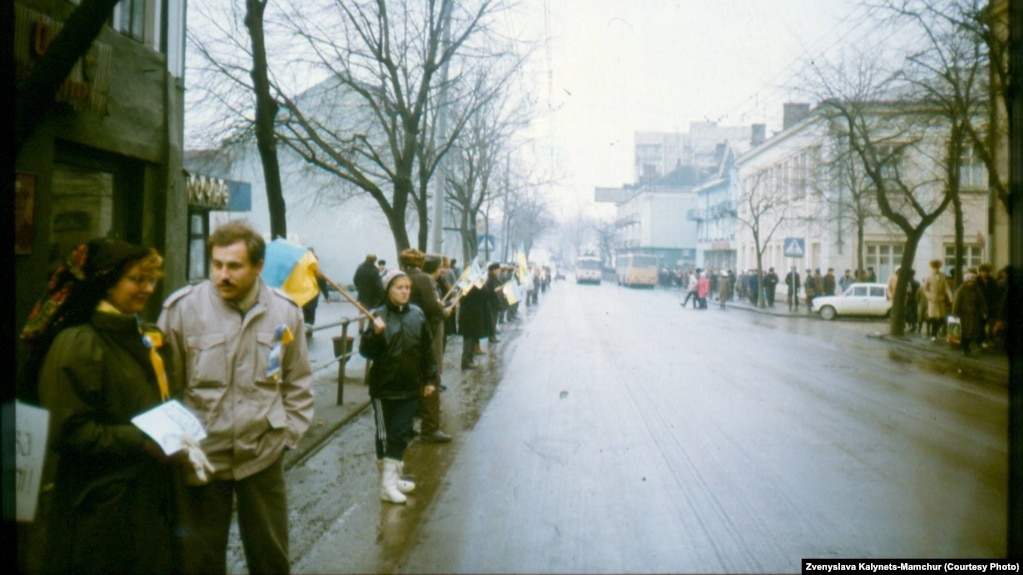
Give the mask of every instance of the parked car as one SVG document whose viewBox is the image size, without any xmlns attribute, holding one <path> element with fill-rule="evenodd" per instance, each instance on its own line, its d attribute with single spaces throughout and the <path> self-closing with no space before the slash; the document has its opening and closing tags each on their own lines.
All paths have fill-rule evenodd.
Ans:
<svg viewBox="0 0 1023 575">
<path fill-rule="evenodd" d="M 874 316 L 885 317 L 890 313 L 892 303 L 886 295 L 888 285 L 880 283 L 857 283 L 852 285 L 841 295 L 817 297 L 813 299 L 813 307 L 819 314 L 822 319 L 831 320 L 840 315 Z"/>
</svg>

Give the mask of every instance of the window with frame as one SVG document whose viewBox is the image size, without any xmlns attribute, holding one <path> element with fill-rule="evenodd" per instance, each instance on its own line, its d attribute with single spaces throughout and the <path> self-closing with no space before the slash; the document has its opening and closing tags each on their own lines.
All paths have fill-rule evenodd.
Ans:
<svg viewBox="0 0 1023 575">
<path fill-rule="evenodd" d="M 147 5 L 153 0 L 120 0 L 114 10 L 113 25 L 114 29 L 140 42 L 146 41 L 146 21 Z"/>
<path fill-rule="evenodd" d="M 960 168 L 959 180 L 960 188 L 964 191 L 985 190 L 988 185 L 987 172 L 986 167 L 973 146 L 967 146 L 962 155 L 959 168 Z"/>
<path fill-rule="evenodd" d="M 876 243 L 868 243 L 866 246 L 866 257 L 865 266 L 874 268 L 878 281 L 884 281 L 900 266 L 903 253 L 903 244 L 899 243 L 886 244 Z"/>
<path fill-rule="evenodd" d="M 977 268 L 983 261 L 983 249 L 978 245 L 963 245 L 963 269 L 965 270 L 972 267 Z M 945 244 L 945 254 L 944 263 L 946 268 L 953 268 L 955 265 L 955 244 Z"/>
</svg>

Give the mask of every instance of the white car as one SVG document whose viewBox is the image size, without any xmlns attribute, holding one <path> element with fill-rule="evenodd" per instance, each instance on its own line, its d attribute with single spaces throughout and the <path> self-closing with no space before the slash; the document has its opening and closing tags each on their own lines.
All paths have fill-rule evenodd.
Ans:
<svg viewBox="0 0 1023 575">
<path fill-rule="evenodd" d="M 857 283 L 852 285 L 841 295 L 815 297 L 812 302 L 814 308 L 819 314 L 822 319 L 831 320 L 840 315 L 853 315 L 887 317 L 893 304 L 886 295 L 888 285 L 880 283 Z"/>
</svg>

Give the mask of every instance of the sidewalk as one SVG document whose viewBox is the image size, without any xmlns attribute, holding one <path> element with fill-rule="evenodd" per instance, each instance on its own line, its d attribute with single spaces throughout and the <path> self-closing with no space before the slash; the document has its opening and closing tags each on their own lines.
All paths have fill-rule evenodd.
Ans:
<svg viewBox="0 0 1023 575">
<path fill-rule="evenodd" d="M 284 467 L 288 469 L 311 456 L 330 435 L 369 406 L 370 401 L 367 387 L 364 383 L 366 360 L 358 355 L 358 313 L 354 306 L 346 301 L 325 302 L 321 300 L 317 309 L 316 321 L 312 337 L 307 340 L 309 347 L 309 357 L 313 373 L 314 415 L 310 426 L 295 450 L 285 452 Z M 342 335 L 342 327 L 336 324 L 345 318 L 353 319 L 348 326 L 347 335 L 355 337 L 352 353 L 345 366 L 345 383 L 343 387 L 342 404 L 338 404 L 338 383 L 339 363 L 334 360 L 333 337 Z"/>
<path fill-rule="evenodd" d="M 986 378 L 1004 381 L 1007 386 L 1009 375 L 1009 365 L 1007 355 L 1003 349 L 987 350 L 976 349 L 966 357 L 958 347 L 954 348 L 943 339 L 932 342 L 929 338 L 918 334 L 910 334 L 903 336 L 893 336 L 888 334 L 889 327 L 887 321 L 855 318 L 846 320 L 838 319 L 832 321 L 853 321 L 862 322 L 864 326 L 869 326 L 870 332 L 865 335 L 870 338 L 875 338 L 888 344 L 931 357 L 940 358 L 950 364 L 954 368 L 980 374 Z M 808 313 L 805 306 L 801 306 L 797 311 L 790 311 L 785 302 L 776 302 L 774 307 L 760 308 L 747 301 L 729 300 L 726 305 L 730 308 L 737 308 L 752 312 L 811 321 L 826 322 L 815 313 Z M 715 307 L 718 302 L 708 300 L 708 307 Z"/>
</svg>

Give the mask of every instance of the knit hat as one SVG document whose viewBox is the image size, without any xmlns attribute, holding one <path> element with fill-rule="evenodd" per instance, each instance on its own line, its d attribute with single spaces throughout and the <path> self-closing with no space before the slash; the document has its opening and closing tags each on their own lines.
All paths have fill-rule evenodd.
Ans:
<svg viewBox="0 0 1023 575">
<path fill-rule="evenodd" d="M 396 279 L 400 277 L 407 277 L 407 274 L 402 271 L 398 269 L 391 269 L 386 272 L 382 278 L 382 282 L 385 288 L 385 291 L 389 291 L 392 282 Z"/>
</svg>

